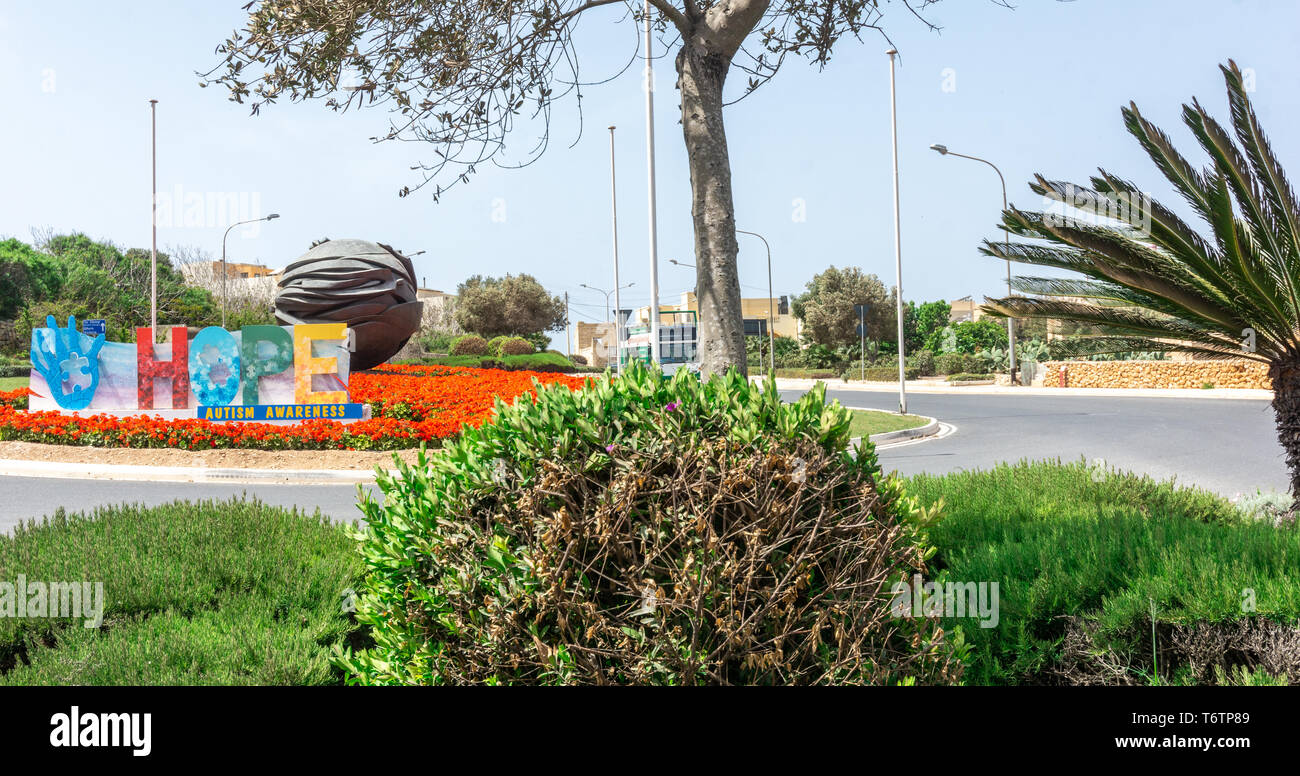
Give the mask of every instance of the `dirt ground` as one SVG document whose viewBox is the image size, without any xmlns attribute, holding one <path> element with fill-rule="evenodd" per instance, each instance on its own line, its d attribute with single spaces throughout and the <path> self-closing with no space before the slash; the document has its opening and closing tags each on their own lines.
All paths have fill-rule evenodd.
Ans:
<svg viewBox="0 0 1300 776">
<path fill-rule="evenodd" d="M 274 470 L 368 470 L 378 466 L 391 467 L 393 451 L 356 451 L 334 450 L 308 451 L 272 451 L 221 449 L 206 451 L 193 451 L 172 449 L 99 448 L 79 446 L 52 445 L 15 441 L 0 442 L 0 459 L 120 465 L 183 466 L 206 468 L 250 468 Z M 414 462 L 418 449 L 396 451 L 406 462 Z"/>
</svg>

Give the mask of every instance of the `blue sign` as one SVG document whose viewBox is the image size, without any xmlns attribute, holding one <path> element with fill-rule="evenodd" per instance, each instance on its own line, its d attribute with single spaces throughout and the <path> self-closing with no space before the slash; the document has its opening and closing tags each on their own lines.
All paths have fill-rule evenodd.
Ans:
<svg viewBox="0 0 1300 776">
<path fill-rule="evenodd" d="M 83 321 L 83 333 L 88 336 L 93 337 L 100 335 L 106 335 L 106 319 L 87 319 Z"/>
<path fill-rule="evenodd" d="M 197 417 L 202 420 L 217 421 L 253 421 L 326 419 L 330 420 L 359 419 L 363 417 L 363 403 L 335 403 L 325 404 L 264 405 L 226 406 L 200 405 L 197 409 Z"/>
</svg>

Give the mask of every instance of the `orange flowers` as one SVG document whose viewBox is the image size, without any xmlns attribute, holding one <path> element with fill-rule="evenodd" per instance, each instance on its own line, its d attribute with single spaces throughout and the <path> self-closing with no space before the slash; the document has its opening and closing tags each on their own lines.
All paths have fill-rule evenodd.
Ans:
<svg viewBox="0 0 1300 776">
<path fill-rule="evenodd" d="M 71 415 L 58 412 L 27 412 L 20 408 L 26 405 L 27 389 L 0 393 L 0 440 L 12 440 L 111 447 L 171 447 L 187 449 L 235 448 L 272 449 L 399 449 L 434 441 L 456 434 L 463 425 L 479 426 L 491 417 L 495 398 L 511 401 L 533 390 L 533 379 L 543 384 L 560 383 L 576 389 L 586 380 L 563 374 L 468 368 L 385 365 L 375 373 L 354 374 L 348 383 L 352 401 L 372 405 L 372 418 L 347 424 L 326 420 L 311 420 L 292 425 L 239 422 L 212 422 L 196 419 L 164 420 L 156 416 Z"/>
</svg>

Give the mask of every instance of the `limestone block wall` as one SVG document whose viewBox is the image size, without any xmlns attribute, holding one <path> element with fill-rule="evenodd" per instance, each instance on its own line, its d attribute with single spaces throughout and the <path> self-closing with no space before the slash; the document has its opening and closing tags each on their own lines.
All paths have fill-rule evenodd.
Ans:
<svg viewBox="0 0 1300 776">
<path fill-rule="evenodd" d="M 1067 369 L 1066 388 L 1202 388 L 1209 384 L 1216 388 L 1271 389 L 1266 364 L 1233 358 L 1229 360 L 1161 361 L 1086 361 L 1044 362 L 1045 373 L 1042 385 L 1048 387 L 1061 387 L 1060 372 L 1062 365 Z"/>
</svg>

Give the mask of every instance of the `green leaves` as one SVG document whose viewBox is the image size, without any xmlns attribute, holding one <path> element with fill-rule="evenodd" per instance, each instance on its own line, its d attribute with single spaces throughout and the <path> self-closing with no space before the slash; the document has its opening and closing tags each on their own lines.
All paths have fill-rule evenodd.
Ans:
<svg viewBox="0 0 1300 776">
<path fill-rule="evenodd" d="M 1077 271 L 1092 280 L 1083 282 L 1032 277 L 1018 281 L 1017 290 L 1039 295 L 988 300 L 985 311 L 1001 317 L 1061 319 L 1092 325 L 1095 332 L 1079 342 L 1094 353 L 1112 352 L 1118 346 L 1272 362 L 1300 357 L 1300 217 L 1293 191 L 1260 128 L 1234 61 L 1221 68 L 1227 85 L 1234 133 L 1223 127 L 1196 101 L 1183 107 L 1183 119 L 1210 159 L 1210 168 L 1200 172 L 1176 150 L 1166 134 L 1143 117 L 1134 104 L 1123 110 L 1126 126 L 1161 171 L 1209 227 L 1210 239 L 1197 234 L 1168 208 L 1141 194 L 1135 185 L 1101 169 L 1090 187 L 1038 177 L 1029 185 L 1034 192 L 1064 204 L 1057 213 L 1039 213 L 1008 209 L 1003 222 L 1012 233 L 1052 244 L 1023 243 L 1009 246 L 987 240 L 980 252 L 1014 261 Z M 1242 348 L 1243 331 L 1252 331 L 1253 348 Z"/>
</svg>

